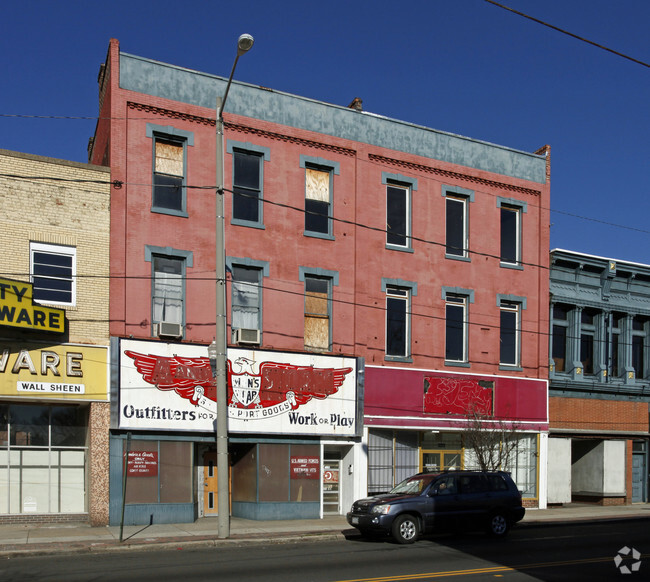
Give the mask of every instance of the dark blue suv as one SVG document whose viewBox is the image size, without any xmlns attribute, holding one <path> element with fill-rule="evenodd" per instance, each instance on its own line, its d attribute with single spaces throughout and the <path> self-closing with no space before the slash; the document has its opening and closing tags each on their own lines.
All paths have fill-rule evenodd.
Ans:
<svg viewBox="0 0 650 582">
<path fill-rule="evenodd" d="M 450 471 L 442 473 L 423 473 L 415 475 L 403 481 L 386 494 L 377 495 L 356 501 L 347 515 L 347 522 L 365 535 L 389 534 L 399 543 L 406 544 L 415 542 L 419 535 L 449 530 L 467 531 L 484 529 L 493 536 L 504 536 L 514 524 L 522 519 L 525 513 L 520 492 L 507 472 Z"/>
</svg>

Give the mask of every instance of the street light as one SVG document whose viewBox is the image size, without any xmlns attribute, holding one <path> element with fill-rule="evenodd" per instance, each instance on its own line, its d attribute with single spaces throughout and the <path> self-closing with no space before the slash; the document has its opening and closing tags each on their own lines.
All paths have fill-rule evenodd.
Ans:
<svg viewBox="0 0 650 582">
<path fill-rule="evenodd" d="M 238 40 L 237 54 L 229 77 L 223 97 L 217 97 L 216 108 L 216 227 L 216 338 L 208 348 L 210 360 L 215 362 L 214 374 L 216 385 L 217 412 L 216 433 L 217 452 L 218 520 L 218 538 L 228 538 L 230 530 L 228 439 L 227 366 L 227 345 L 225 237 L 224 198 L 224 132 L 223 111 L 237 63 L 240 57 L 253 46 L 254 40 L 250 34 L 242 34 Z"/>
</svg>

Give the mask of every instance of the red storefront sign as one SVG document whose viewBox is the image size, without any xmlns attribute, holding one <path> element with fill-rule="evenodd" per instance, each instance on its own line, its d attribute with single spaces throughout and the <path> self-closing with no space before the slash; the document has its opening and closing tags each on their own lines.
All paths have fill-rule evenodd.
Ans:
<svg viewBox="0 0 650 582">
<path fill-rule="evenodd" d="M 291 479 L 318 479 L 320 472 L 320 461 L 318 457 L 292 456 L 290 458 L 290 471 Z"/>
<path fill-rule="evenodd" d="M 131 477 L 150 477 L 158 475 L 158 451 L 130 451 L 128 454 L 127 475 Z"/>
</svg>

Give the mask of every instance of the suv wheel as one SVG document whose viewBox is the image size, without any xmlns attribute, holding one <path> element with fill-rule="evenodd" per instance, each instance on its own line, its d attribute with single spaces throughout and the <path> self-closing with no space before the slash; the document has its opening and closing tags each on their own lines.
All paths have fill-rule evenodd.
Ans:
<svg viewBox="0 0 650 582">
<path fill-rule="evenodd" d="M 500 512 L 496 512 L 491 514 L 488 520 L 487 529 L 489 534 L 494 537 L 503 537 L 508 533 L 510 525 L 508 520 L 504 514 Z"/>
<path fill-rule="evenodd" d="M 393 523 L 392 528 L 392 535 L 396 542 L 403 544 L 409 544 L 414 542 L 418 539 L 419 529 L 418 520 L 413 516 L 408 514 L 397 516 Z"/>
</svg>

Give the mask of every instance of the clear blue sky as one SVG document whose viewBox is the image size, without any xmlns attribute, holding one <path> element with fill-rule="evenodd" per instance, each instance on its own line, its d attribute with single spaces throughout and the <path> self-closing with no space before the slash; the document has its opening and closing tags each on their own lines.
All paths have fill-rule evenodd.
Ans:
<svg viewBox="0 0 650 582">
<path fill-rule="evenodd" d="M 94 131 L 95 120 L 13 117 L 9 115 L 82 117 L 97 116 L 97 76 L 111 37 L 117 38 L 125 52 L 221 76 L 230 74 L 237 36 L 245 31 L 255 36 L 255 46 L 239 63 L 235 79 L 344 106 L 360 96 L 366 111 L 526 151 L 534 151 L 545 144 L 552 145 L 551 208 L 551 246 L 650 265 L 650 68 L 612 54 L 480 0 L 351 1 L 169 0 L 96 2 L 92 0 L 25 0 L 3 4 L 0 32 L 0 148 L 83 162 L 87 161 L 86 146 Z M 502 4 L 641 61 L 650 64 L 650 0 L 499 0 Z"/>
</svg>

